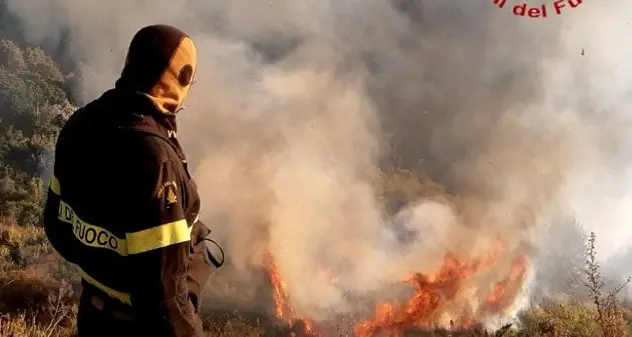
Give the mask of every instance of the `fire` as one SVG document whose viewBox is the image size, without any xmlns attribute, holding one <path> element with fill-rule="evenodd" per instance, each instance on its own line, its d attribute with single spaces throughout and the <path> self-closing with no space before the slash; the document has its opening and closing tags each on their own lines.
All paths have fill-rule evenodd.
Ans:
<svg viewBox="0 0 632 337">
<path fill-rule="evenodd" d="M 490 281 L 488 287 L 480 288 L 481 280 L 476 281 L 479 286 L 475 295 L 471 295 L 468 291 L 474 279 L 481 276 L 498 274 L 500 257 L 506 248 L 501 240 L 490 254 L 470 261 L 465 261 L 451 252 L 446 253 L 442 264 L 435 273 L 428 275 L 414 273 L 403 282 L 413 285 L 414 291 L 408 300 L 402 303 L 384 303 L 377 305 L 372 319 L 355 323 L 352 327 L 355 337 L 371 337 L 381 335 L 398 336 L 409 328 L 429 328 L 442 324 L 446 327 L 448 319 L 450 328 L 470 328 L 486 317 L 504 314 L 514 303 L 521 290 L 527 271 L 527 258 L 522 254 L 518 254 L 509 265 L 507 276 L 496 282 Z M 269 272 L 273 290 L 277 317 L 287 323 L 299 319 L 305 322 L 307 332 L 316 335 L 312 330 L 312 322 L 308 319 L 296 316 L 289 301 L 286 286 L 282 280 L 277 266 L 270 254 Z M 338 279 L 323 271 L 317 273 L 334 282 Z"/>
<path fill-rule="evenodd" d="M 275 311 L 277 318 L 286 323 L 291 324 L 298 319 L 303 321 L 305 333 L 310 333 L 312 330 L 312 323 L 309 319 L 296 317 L 293 309 L 290 303 L 285 284 L 282 279 L 276 262 L 271 254 L 268 254 L 268 272 L 273 290 L 273 294 L 275 305 Z"/>
<path fill-rule="evenodd" d="M 514 299 L 520 290 L 524 278 L 527 271 L 527 261 L 525 256 L 521 254 L 513 261 L 507 278 L 495 284 L 490 295 L 485 300 L 484 311 L 490 313 L 495 313 L 506 309 L 513 303 L 508 303 Z"/>
<path fill-rule="evenodd" d="M 293 311 L 291 307 L 287 301 L 287 297 L 286 284 L 282 280 L 276 263 L 272 260 L 269 265 L 269 270 L 270 280 L 272 284 L 273 290 L 273 295 L 275 303 L 275 308 L 276 316 L 284 321 L 291 318 L 293 315 Z"/>
<path fill-rule="evenodd" d="M 468 280 L 482 270 L 492 266 L 488 261 L 477 261 L 469 263 L 461 261 L 453 254 L 447 252 L 443 263 L 438 272 L 432 276 L 428 276 L 418 273 L 413 274 L 408 281 L 413 284 L 416 290 L 413 296 L 404 304 L 396 305 L 382 304 L 377 307 L 375 318 L 355 325 L 354 329 L 356 337 L 370 337 L 380 333 L 385 333 L 396 336 L 408 328 L 417 327 L 430 327 L 439 321 L 453 303 Z M 520 254 L 512 263 L 510 274 L 506 279 L 493 285 L 491 294 L 485 299 L 482 312 L 476 313 L 471 313 L 472 317 L 463 317 L 458 327 L 465 328 L 470 327 L 481 319 L 484 314 L 498 313 L 508 308 L 515 296 L 508 297 L 515 294 L 521 287 L 523 278 L 526 273 L 526 258 Z M 452 326 L 454 321 L 450 320 Z"/>
</svg>

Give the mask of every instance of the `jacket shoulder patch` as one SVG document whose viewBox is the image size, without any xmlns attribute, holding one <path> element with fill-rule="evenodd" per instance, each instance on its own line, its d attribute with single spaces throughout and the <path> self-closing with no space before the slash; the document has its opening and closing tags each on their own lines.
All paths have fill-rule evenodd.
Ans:
<svg viewBox="0 0 632 337">
<path fill-rule="evenodd" d="M 167 187 L 168 191 L 166 198 L 167 202 L 168 205 L 177 203 L 177 196 L 174 191 L 174 188 Z"/>
<path fill-rule="evenodd" d="M 175 181 L 171 180 L 161 185 L 159 189 L 157 194 L 158 198 L 166 200 L 167 205 L 174 204 L 178 202 L 176 191 L 177 190 L 177 186 Z"/>
</svg>

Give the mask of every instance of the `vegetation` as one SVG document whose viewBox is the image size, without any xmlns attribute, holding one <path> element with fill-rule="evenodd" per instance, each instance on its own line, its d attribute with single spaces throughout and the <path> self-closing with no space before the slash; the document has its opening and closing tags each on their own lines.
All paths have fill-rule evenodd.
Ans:
<svg viewBox="0 0 632 337">
<path fill-rule="evenodd" d="M 73 78 L 62 72 L 54 60 L 38 47 L 24 45 L 5 38 L 0 41 L 0 336 L 15 337 L 32 337 L 73 336 L 77 297 L 77 287 L 74 267 L 60 259 L 48 244 L 40 224 L 40 216 L 45 198 L 46 183 L 50 176 L 55 139 L 61 126 L 75 108 L 67 95 L 66 87 Z M 548 299 L 520 314 L 518 323 L 493 332 L 474 329 L 460 333 L 441 331 L 410 331 L 406 336 L 578 336 L 622 337 L 632 334 L 632 310 L 618 301 L 617 294 L 629 281 L 617 287 L 607 287 L 596 261 L 595 236 L 590 234 L 587 244 L 587 264 L 584 277 L 589 301 L 578 300 L 564 302 Z M 282 336 L 295 335 L 294 328 L 234 313 L 215 314 L 205 317 L 208 336 Z M 407 201 L 420 196 L 433 197 L 446 193 L 442 187 L 416 173 L 396 170 L 384 173 L 385 202 L 389 209 L 397 209 Z M 9 34 L 3 31 L 4 36 L 20 36 L 15 33 Z"/>
</svg>

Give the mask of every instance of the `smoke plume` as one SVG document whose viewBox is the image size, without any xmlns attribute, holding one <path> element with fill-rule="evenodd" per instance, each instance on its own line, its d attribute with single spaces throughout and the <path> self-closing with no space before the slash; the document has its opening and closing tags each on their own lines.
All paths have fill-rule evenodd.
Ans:
<svg viewBox="0 0 632 337">
<path fill-rule="evenodd" d="M 603 259 L 623 251 L 632 235 L 628 228 L 631 206 L 628 137 L 627 132 L 632 49 L 627 42 L 631 29 L 624 15 L 632 12 L 632 5 L 622 0 L 586 1 L 576 8 L 564 7 L 561 14 L 539 19 L 514 16 L 509 8 L 498 9 L 491 1 L 383 0 L 224 1 L 188 0 L 179 5 L 172 1 L 8 0 L 12 12 L 20 17 L 32 43 L 58 45 L 62 39 L 68 47 L 63 56 L 82 64 L 82 85 L 74 89 L 89 101 L 113 85 L 122 67 L 126 49 L 134 32 L 146 24 L 170 23 L 190 33 L 198 46 L 199 62 L 196 85 L 179 120 L 179 136 L 193 164 L 203 203 L 203 219 L 226 248 L 231 268 L 216 275 L 238 286 L 246 302 L 258 299 L 257 287 L 265 281 L 255 270 L 268 266 L 272 255 L 297 314 L 317 319 L 363 311 L 355 298 L 388 299 L 388 286 L 415 272 L 432 274 L 440 268 L 448 251 L 465 260 L 480 259 L 502 245 L 499 267 L 471 279 L 456 303 L 478 306 L 470 298 L 506 276 L 519 253 L 529 257 L 528 281 L 517 293 L 552 283 L 558 268 L 544 266 L 567 235 L 558 229 L 562 218 L 573 215 L 585 229 L 596 230 Z M 380 173 L 396 159 L 403 168 L 421 170 L 459 197 L 413 201 L 396 214 L 386 212 L 377 187 Z M 405 228 L 409 237 L 403 240 L 396 233 Z"/>
</svg>

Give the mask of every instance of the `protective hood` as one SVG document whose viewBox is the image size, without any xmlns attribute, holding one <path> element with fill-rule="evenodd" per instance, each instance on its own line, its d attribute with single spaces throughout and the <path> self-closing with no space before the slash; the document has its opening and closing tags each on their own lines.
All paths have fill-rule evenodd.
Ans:
<svg viewBox="0 0 632 337">
<path fill-rule="evenodd" d="M 160 112 L 169 115 L 175 115 L 182 107 L 192 83 L 196 68 L 196 54 L 195 45 L 188 35 L 174 27 L 166 25 L 155 25 L 146 27 L 138 31 L 131 41 L 127 55 L 125 65 L 120 78 L 117 82 L 117 88 L 130 89 L 143 94 L 151 100 Z"/>
</svg>

